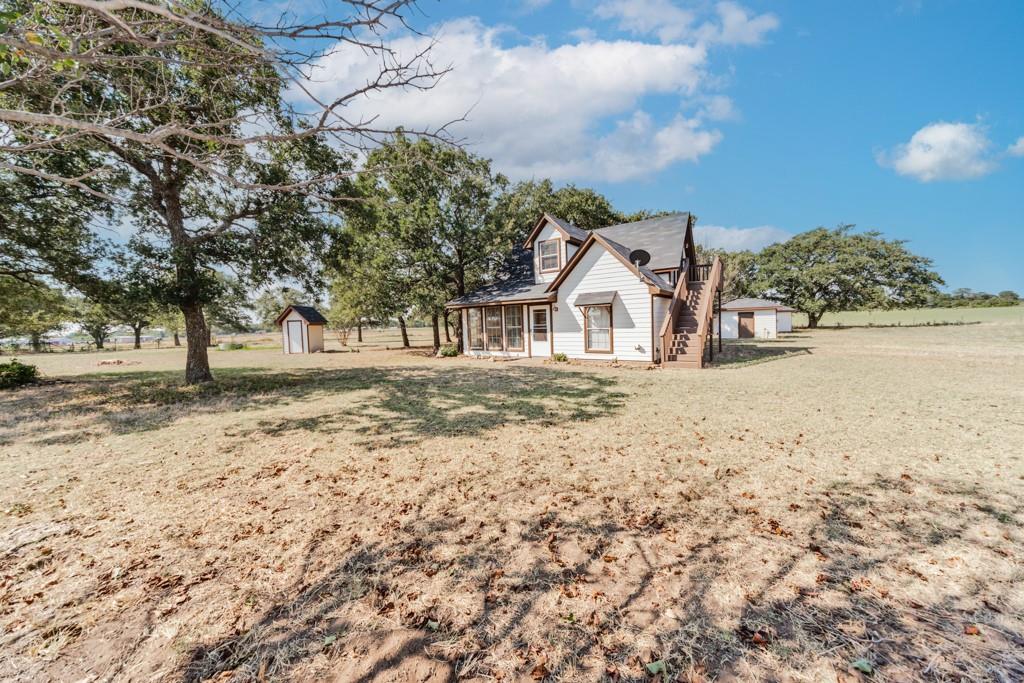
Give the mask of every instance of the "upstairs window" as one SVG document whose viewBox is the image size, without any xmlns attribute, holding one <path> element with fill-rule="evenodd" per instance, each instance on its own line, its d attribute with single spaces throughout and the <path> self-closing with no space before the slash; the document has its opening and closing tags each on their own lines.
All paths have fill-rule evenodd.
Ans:
<svg viewBox="0 0 1024 683">
<path fill-rule="evenodd" d="M 559 250 L 559 245 L 560 241 L 556 239 L 542 241 L 538 244 L 540 267 L 540 272 L 554 272 L 559 270 L 560 263 Z"/>
</svg>

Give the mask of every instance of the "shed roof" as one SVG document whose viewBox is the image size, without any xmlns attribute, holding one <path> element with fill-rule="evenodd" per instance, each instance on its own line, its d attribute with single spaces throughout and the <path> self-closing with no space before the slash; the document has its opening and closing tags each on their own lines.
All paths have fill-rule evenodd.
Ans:
<svg viewBox="0 0 1024 683">
<path fill-rule="evenodd" d="M 276 325 L 280 326 L 285 317 L 292 311 L 296 312 L 310 324 L 317 325 L 326 325 L 329 321 L 314 307 L 302 305 L 289 305 L 278 317 L 276 321 Z"/>
<path fill-rule="evenodd" d="M 616 291 L 602 291 L 600 292 L 589 292 L 580 294 L 575 298 L 574 305 L 578 307 L 582 306 L 601 305 L 612 304 L 616 295 Z"/>
<path fill-rule="evenodd" d="M 500 275 L 496 281 L 467 294 L 447 302 L 447 306 L 456 307 L 498 302 L 530 301 L 535 300 L 547 301 L 553 297 L 546 292 L 547 282 L 535 283 L 533 269 L 533 255 L 531 251 L 521 247 L 516 247 L 505 264 Z"/>
<path fill-rule="evenodd" d="M 757 298 L 737 298 L 722 305 L 722 310 L 736 311 L 738 310 L 771 309 L 780 312 L 797 312 L 795 309 L 775 301 Z"/>
</svg>

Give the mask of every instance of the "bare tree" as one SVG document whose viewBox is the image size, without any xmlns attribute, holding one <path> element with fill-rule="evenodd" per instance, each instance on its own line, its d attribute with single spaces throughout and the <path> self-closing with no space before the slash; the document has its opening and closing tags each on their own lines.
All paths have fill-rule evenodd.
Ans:
<svg viewBox="0 0 1024 683">
<path fill-rule="evenodd" d="M 276 276 L 310 275 L 310 256 L 320 247 L 329 227 L 316 218 L 324 213 L 324 203 L 347 199 L 347 178 L 357 170 L 358 151 L 374 145 L 395 132 L 373 118 L 350 113 L 356 101 L 386 89 L 431 89 L 447 69 L 433 66 L 427 50 L 403 56 L 387 41 L 413 31 L 406 16 L 415 9 L 413 0 L 342 0 L 325 15 L 302 20 L 286 15 L 273 24 L 259 23 L 228 2 L 163 0 L 0 0 L 0 174 L 30 176 L 125 206 L 136 229 L 130 244 L 137 257 L 151 268 L 153 286 L 164 302 L 177 306 L 184 315 L 188 348 L 186 382 L 202 382 L 211 378 L 206 352 L 203 307 L 217 296 L 217 271 L 228 269 L 258 284 Z M 327 101 L 316 98 L 310 85 L 322 60 L 347 49 L 378 65 L 373 73 Z M 69 175 L 64 160 L 71 152 L 89 159 Z M 414 133 L 443 138 L 446 127 Z"/>
</svg>

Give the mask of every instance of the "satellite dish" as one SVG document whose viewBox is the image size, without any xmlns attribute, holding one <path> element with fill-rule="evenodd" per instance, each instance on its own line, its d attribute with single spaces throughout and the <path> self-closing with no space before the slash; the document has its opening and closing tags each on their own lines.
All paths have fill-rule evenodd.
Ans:
<svg viewBox="0 0 1024 683">
<path fill-rule="evenodd" d="M 629 258 L 631 263 L 633 263 L 639 266 L 645 266 L 650 261 L 651 257 L 647 251 L 641 249 L 637 249 L 630 252 Z"/>
</svg>

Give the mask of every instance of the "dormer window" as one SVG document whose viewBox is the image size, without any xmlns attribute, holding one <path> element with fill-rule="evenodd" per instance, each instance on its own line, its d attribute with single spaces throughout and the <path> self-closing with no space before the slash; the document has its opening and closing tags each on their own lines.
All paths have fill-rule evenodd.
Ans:
<svg viewBox="0 0 1024 683">
<path fill-rule="evenodd" d="M 559 239 L 552 239 L 539 242 L 538 247 L 540 270 L 542 273 L 559 271 L 560 267 L 559 244 Z"/>
</svg>

